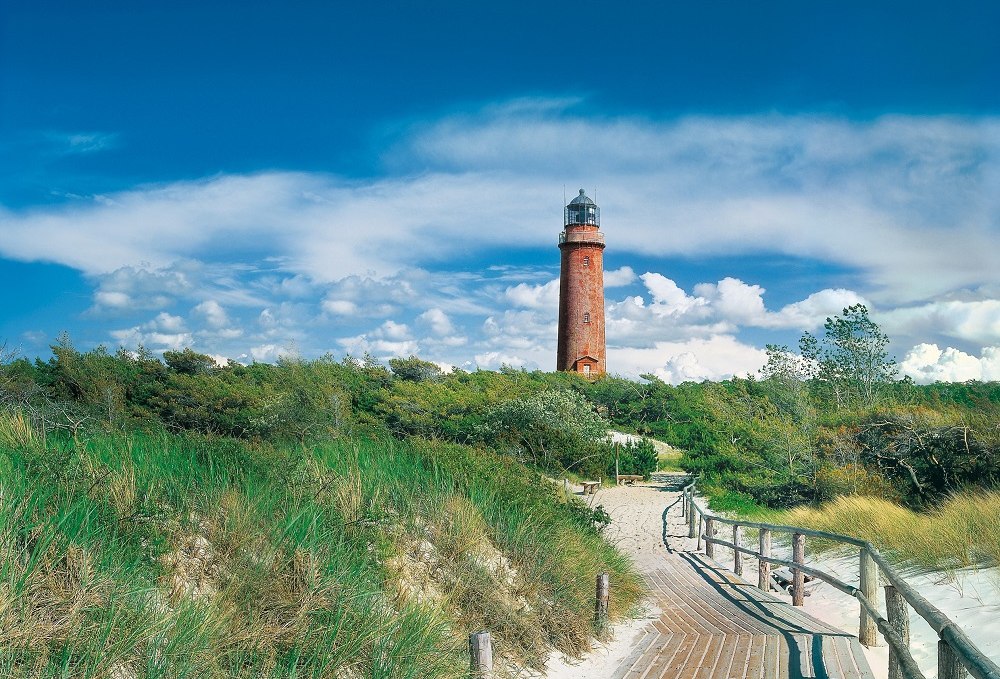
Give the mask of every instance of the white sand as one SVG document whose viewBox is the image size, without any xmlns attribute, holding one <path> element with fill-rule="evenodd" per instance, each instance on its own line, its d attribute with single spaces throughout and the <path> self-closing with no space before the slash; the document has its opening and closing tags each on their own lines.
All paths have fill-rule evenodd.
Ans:
<svg viewBox="0 0 1000 679">
<path fill-rule="evenodd" d="M 665 551 L 664 536 L 673 549 L 696 550 L 695 541 L 687 538 L 678 502 L 678 493 L 668 491 L 667 486 L 679 486 L 680 476 L 659 475 L 657 481 L 632 487 L 605 486 L 593 498 L 593 504 L 602 504 L 614 520 L 606 530 L 606 537 L 632 558 L 641 573 L 650 571 Z M 1000 569 L 984 569 L 953 574 L 927 574 L 907 573 L 907 579 L 924 596 L 958 624 L 987 656 L 1000 664 Z M 645 627 L 658 616 L 647 601 L 645 616 L 614 627 L 611 641 L 599 645 L 581 660 L 567 660 L 554 653 L 546 668 L 546 676 L 552 679 L 608 679 L 642 635 Z M 857 634 L 859 619 L 858 602 L 825 583 L 815 582 L 806 586 L 811 593 L 806 599 L 805 612 L 852 634 Z M 928 678 L 936 676 L 936 635 L 922 619 L 911 611 L 911 651 Z M 843 553 L 809 556 L 807 547 L 807 563 L 821 568 L 848 583 L 858 583 L 858 560 L 856 555 Z M 865 650 L 873 672 L 881 679 L 887 676 L 888 649 L 884 646 Z M 731 550 L 716 548 L 716 560 L 731 567 Z M 790 546 L 776 542 L 774 549 L 775 556 L 790 558 Z M 755 561 L 744 564 L 745 573 L 756 573 Z M 668 506 L 666 531 L 663 524 L 664 511 Z"/>
</svg>

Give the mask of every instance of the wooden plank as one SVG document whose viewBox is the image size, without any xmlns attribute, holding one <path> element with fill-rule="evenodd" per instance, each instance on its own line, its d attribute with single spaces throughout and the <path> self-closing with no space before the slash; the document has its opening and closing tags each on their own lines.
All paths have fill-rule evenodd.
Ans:
<svg viewBox="0 0 1000 679">
<path fill-rule="evenodd" d="M 762 676 L 764 664 L 767 641 L 767 637 L 762 635 L 757 635 L 752 638 L 751 645 L 746 662 L 746 667 L 743 672 L 742 679 L 758 679 Z"/>
<path fill-rule="evenodd" d="M 705 637 L 701 635 L 686 637 L 685 643 L 678 650 L 662 670 L 656 676 L 662 679 L 686 678 L 691 676 L 687 673 L 688 668 L 697 665 L 705 655 Z"/>
<path fill-rule="evenodd" d="M 724 655 L 729 655 L 727 645 L 729 641 L 733 637 L 728 637 L 724 634 L 711 636 L 705 644 L 705 654 L 701 660 L 697 667 L 689 668 L 689 672 L 693 671 L 692 677 L 695 679 L 713 679 L 717 668 Z"/>
<path fill-rule="evenodd" d="M 782 676 L 779 673 L 780 660 L 779 657 L 781 655 L 782 639 L 778 636 L 770 635 L 766 637 L 767 642 L 764 653 L 760 676 L 769 678 Z"/>
<path fill-rule="evenodd" d="M 741 679 L 745 676 L 747 662 L 748 662 L 751 648 L 754 637 L 749 635 L 736 636 L 736 642 L 730 645 L 730 651 L 728 660 L 723 666 L 719 667 L 717 672 L 713 675 L 713 679 Z"/>
<path fill-rule="evenodd" d="M 665 645 L 666 641 L 660 633 L 654 630 L 650 629 L 643 636 L 633 647 L 629 655 L 621 662 L 612 675 L 611 679 L 626 679 L 633 676 L 633 670 L 640 661 L 651 649 L 657 652 L 662 648 L 661 642 Z"/>
<path fill-rule="evenodd" d="M 687 662 L 688 657 L 702 645 L 702 635 L 672 635 L 666 648 L 644 668 L 643 674 L 637 675 L 638 679 L 656 679 L 662 676 L 673 663 L 682 666 Z"/>
</svg>

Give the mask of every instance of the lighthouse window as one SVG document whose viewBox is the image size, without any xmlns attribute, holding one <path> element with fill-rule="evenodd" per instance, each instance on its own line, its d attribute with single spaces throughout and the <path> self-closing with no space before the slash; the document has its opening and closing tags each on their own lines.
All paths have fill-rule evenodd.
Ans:
<svg viewBox="0 0 1000 679">
<path fill-rule="evenodd" d="M 590 321 L 590 316 L 589 312 L 585 312 L 583 315 L 583 322 L 587 324 L 588 324 L 592 321 Z"/>
<path fill-rule="evenodd" d="M 590 257 L 588 256 L 584 256 L 582 262 L 584 267 L 588 267 L 590 264 Z"/>
</svg>

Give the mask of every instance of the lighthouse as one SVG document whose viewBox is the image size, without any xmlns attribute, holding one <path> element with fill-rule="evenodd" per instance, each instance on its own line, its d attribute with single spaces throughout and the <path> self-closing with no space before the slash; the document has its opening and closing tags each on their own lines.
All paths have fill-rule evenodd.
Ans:
<svg viewBox="0 0 1000 679">
<path fill-rule="evenodd" d="M 574 372 L 589 376 L 605 374 L 606 360 L 603 267 L 604 235 L 600 231 L 600 207 L 580 189 L 579 194 L 564 208 L 564 228 L 559 237 L 559 246 L 561 257 L 559 315 L 557 353 L 557 370 Z"/>
</svg>

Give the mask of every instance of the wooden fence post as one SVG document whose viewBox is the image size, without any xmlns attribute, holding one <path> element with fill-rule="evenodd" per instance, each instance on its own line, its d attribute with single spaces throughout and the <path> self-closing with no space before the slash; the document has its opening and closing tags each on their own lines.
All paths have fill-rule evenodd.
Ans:
<svg viewBox="0 0 1000 679">
<path fill-rule="evenodd" d="M 597 576 L 596 584 L 595 624 L 599 631 L 607 624 L 610 588 L 609 583 L 609 573 L 602 573 Z"/>
<path fill-rule="evenodd" d="M 873 606 L 877 606 L 878 570 L 874 561 L 866 548 L 861 548 L 860 553 L 860 589 L 862 594 L 871 602 Z M 861 644 L 871 648 L 878 645 L 877 627 L 875 621 L 868 613 L 864 607 L 859 604 L 860 610 L 859 640 Z"/>
<path fill-rule="evenodd" d="M 706 517 L 705 524 L 705 552 L 707 557 L 714 558 L 714 544 L 711 540 L 714 536 L 714 519 Z"/>
<path fill-rule="evenodd" d="M 899 636 L 904 646 L 908 647 L 910 642 L 909 617 L 906 601 L 892 585 L 885 585 L 885 597 L 888 625 Z M 888 679 L 903 679 L 903 674 L 898 655 L 890 644 L 889 649 L 888 672 Z"/>
<path fill-rule="evenodd" d="M 762 559 L 759 559 L 759 566 L 758 588 L 763 591 L 768 592 L 770 589 L 770 564 Z M 761 528 L 759 534 L 759 554 L 764 557 L 771 557 L 771 537 L 770 530 Z"/>
<path fill-rule="evenodd" d="M 945 639 L 940 639 L 938 643 L 938 679 L 965 679 L 968 675 L 967 671 L 960 661 L 959 657 Z"/>
<path fill-rule="evenodd" d="M 698 515 L 695 503 L 693 489 L 690 493 L 689 500 L 688 518 L 689 522 L 689 531 L 688 538 L 696 538 L 696 520 Z"/>
<path fill-rule="evenodd" d="M 688 491 L 684 490 L 682 495 L 681 510 L 681 514 L 682 518 L 686 518 L 687 514 L 688 506 L 688 499 L 687 501 Z"/>
<path fill-rule="evenodd" d="M 475 679 L 492 679 L 493 663 L 491 641 L 491 637 L 489 631 L 482 631 L 470 634 L 469 641 L 469 646 L 471 662 L 470 667 L 472 675 Z"/>
<path fill-rule="evenodd" d="M 804 575 L 801 570 L 793 568 L 792 599 L 793 606 L 803 606 L 805 593 L 804 590 Z M 805 534 L 793 533 L 793 562 L 800 565 L 804 564 L 805 552 Z"/>
<path fill-rule="evenodd" d="M 700 515 L 697 524 L 697 532 L 696 537 L 697 541 L 696 550 L 700 550 L 701 548 L 702 537 L 704 533 L 704 529 L 705 517 Z"/>
<path fill-rule="evenodd" d="M 738 549 L 734 549 L 734 573 L 739 576 L 742 576 L 743 572 L 742 558 L 742 554 Z M 733 526 L 733 542 L 737 547 L 741 546 L 741 528 L 738 524 Z"/>
</svg>

